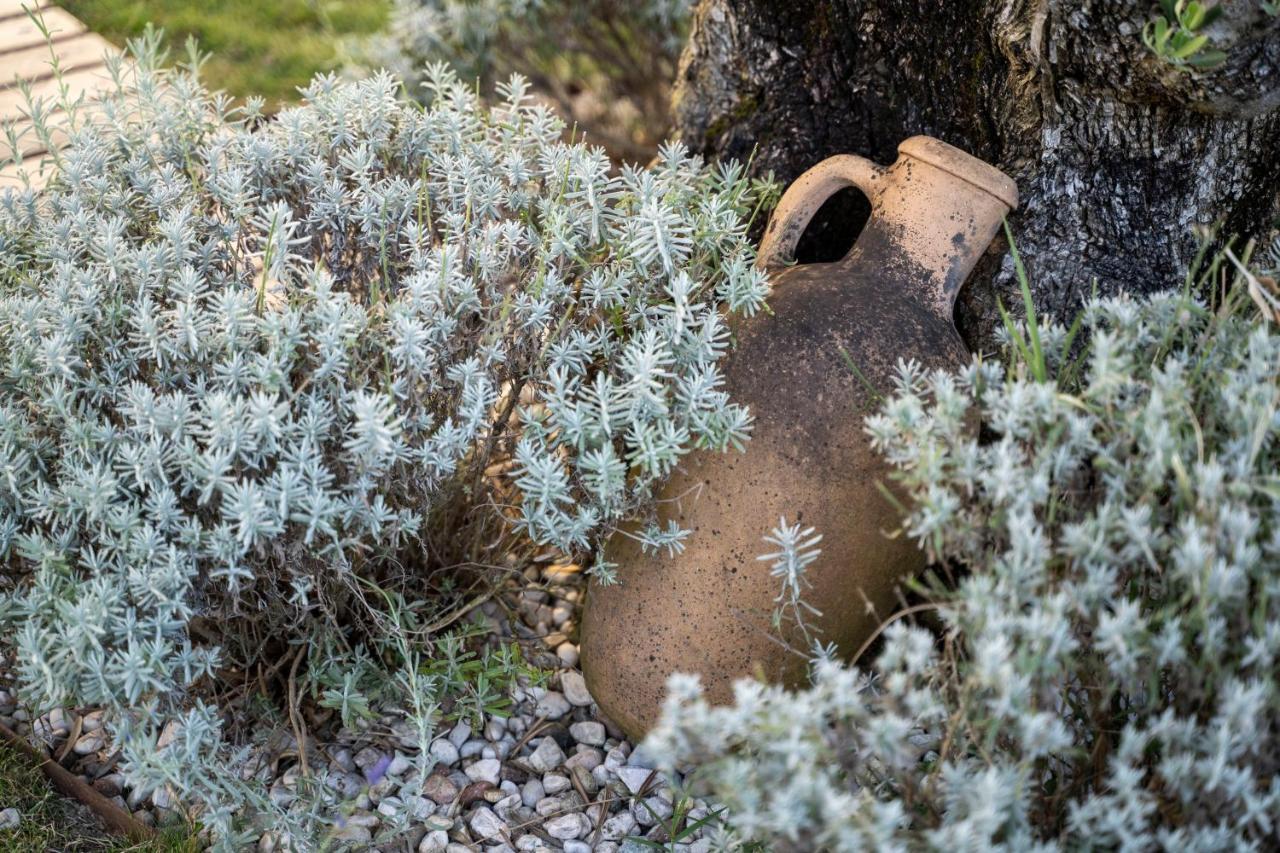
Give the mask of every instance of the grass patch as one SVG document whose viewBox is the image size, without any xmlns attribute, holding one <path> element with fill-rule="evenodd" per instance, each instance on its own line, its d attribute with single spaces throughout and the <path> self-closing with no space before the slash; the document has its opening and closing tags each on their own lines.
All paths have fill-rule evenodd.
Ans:
<svg viewBox="0 0 1280 853">
<path fill-rule="evenodd" d="M 166 828 L 154 841 L 134 843 L 107 833 L 90 810 L 76 802 L 61 797 L 52 787 L 42 772 L 25 757 L 4 744 L 0 744 L 0 809 L 14 808 L 22 818 L 16 828 L 0 830 L 0 851 L 7 853 L 45 853 L 50 850 L 65 853 L 194 853 L 201 849 L 189 828 L 183 826 Z"/>
<path fill-rule="evenodd" d="M 265 97 L 269 110 L 298 99 L 296 88 L 305 85 L 317 73 L 335 69 L 343 63 L 340 41 L 345 37 L 372 34 L 387 22 L 389 4 L 387 0 L 209 0 L 63 0 L 60 4 L 96 32 L 119 45 L 141 34 L 149 21 L 163 30 L 173 56 L 183 56 L 181 49 L 188 36 L 194 36 L 203 51 L 213 54 L 202 75 L 207 84 L 241 98 L 256 94 Z"/>
</svg>

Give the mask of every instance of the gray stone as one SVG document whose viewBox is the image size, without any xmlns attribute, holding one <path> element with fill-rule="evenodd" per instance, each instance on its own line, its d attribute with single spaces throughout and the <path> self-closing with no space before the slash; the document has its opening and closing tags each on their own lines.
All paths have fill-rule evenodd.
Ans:
<svg viewBox="0 0 1280 853">
<path fill-rule="evenodd" d="M 358 752 L 354 757 L 354 761 L 357 767 L 367 775 L 383 756 L 382 752 L 371 747 L 365 747 Z"/>
<path fill-rule="evenodd" d="M 543 773 L 556 769 L 565 761 L 565 755 L 553 737 L 543 737 L 537 747 L 527 759 L 528 765 L 538 772 Z"/>
<path fill-rule="evenodd" d="M 368 827 L 348 821 L 347 825 L 343 827 L 332 836 L 336 840 L 358 845 L 368 845 L 372 840 L 372 833 Z"/>
<path fill-rule="evenodd" d="M 566 768 L 571 769 L 577 767 L 581 767 L 589 772 L 602 765 L 604 754 L 598 749 L 590 747 L 579 747 L 578 751 L 564 762 Z"/>
<path fill-rule="evenodd" d="M 543 829 L 554 838 L 562 840 L 576 839 L 590 830 L 589 822 L 585 816 L 577 811 L 550 819 L 543 825 Z"/>
<path fill-rule="evenodd" d="M 563 847 L 564 853 L 592 853 L 592 847 L 585 842 L 574 840 L 565 840 Z"/>
<path fill-rule="evenodd" d="M 354 772 L 357 768 L 350 749 L 345 747 L 339 747 L 329 752 L 330 766 L 342 772 Z"/>
<path fill-rule="evenodd" d="M 512 820 L 514 811 L 522 806 L 520 793 L 516 793 L 505 797 L 495 803 L 494 808 L 495 813 L 504 821 L 508 821 Z"/>
<path fill-rule="evenodd" d="M 572 705 L 582 707 L 591 705 L 593 701 L 587 688 L 582 674 L 575 670 L 564 670 L 560 676 L 560 685 L 565 697 Z"/>
<path fill-rule="evenodd" d="M 624 767 L 618 769 L 617 775 L 629 792 L 633 794 L 639 794 L 652 774 L 650 770 L 642 768 Z"/>
<path fill-rule="evenodd" d="M 546 773 L 542 779 L 544 789 L 548 795 L 553 795 L 561 793 L 567 790 L 571 787 L 571 781 L 565 776 L 558 773 Z"/>
<path fill-rule="evenodd" d="M 472 729 L 469 723 L 464 720 L 459 720 L 450 732 L 448 736 L 449 741 L 456 747 L 460 749 L 465 742 L 471 737 Z"/>
<path fill-rule="evenodd" d="M 13 829 L 19 827 L 22 821 L 21 815 L 16 808 L 9 807 L 0 811 L 0 830 Z"/>
<path fill-rule="evenodd" d="M 545 789 L 541 781 L 536 778 L 530 778 L 525 784 L 521 791 L 522 801 L 524 805 L 531 808 L 534 807 L 539 800 L 546 796 Z"/>
<path fill-rule="evenodd" d="M 627 809 L 608 818 L 601 826 L 600 835 L 603 840 L 620 840 L 632 834 L 637 829 L 637 822 L 632 814 Z"/>
<path fill-rule="evenodd" d="M 545 695 L 538 701 L 534 711 L 537 716 L 553 720 L 557 720 L 569 713 L 571 706 L 564 695 L 555 691 L 547 691 Z"/>
<path fill-rule="evenodd" d="M 471 815 L 468 825 L 475 834 L 484 839 L 500 838 L 508 829 L 506 822 L 502 820 L 489 808 L 485 806 L 479 806 Z"/>
<path fill-rule="evenodd" d="M 406 773 L 413 765 L 412 761 L 401 752 L 396 751 L 391 762 L 386 771 L 389 776 L 400 776 Z"/>
<path fill-rule="evenodd" d="M 429 751 L 433 758 L 440 764 L 451 767 L 457 764 L 460 759 L 459 749 L 448 738 L 439 738 L 431 743 Z"/>
<path fill-rule="evenodd" d="M 486 740 L 493 742 L 500 740 L 505 733 L 506 729 L 504 721 L 500 718 L 495 717 L 491 717 L 485 726 L 484 733 Z"/>
<path fill-rule="evenodd" d="M 78 738 L 73 747 L 75 754 L 83 756 L 93 754 L 102 748 L 104 744 L 104 740 L 101 735 L 94 733 L 87 733 Z"/>
<path fill-rule="evenodd" d="M 417 853 L 443 853 L 447 848 L 449 844 L 449 839 L 446 832 L 439 830 L 435 830 L 427 833 L 420 842 L 417 848 Z"/>
<path fill-rule="evenodd" d="M 473 781 L 486 781 L 497 786 L 501 771 L 501 763 L 495 759 L 483 759 L 473 763 L 465 768 L 466 775 Z"/>
<path fill-rule="evenodd" d="M 641 745 L 632 750 L 626 762 L 630 767 L 638 767 L 651 770 L 657 768 L 657 763 L 656 758 L 652 755 Z"/>
<path fill-rule="evenodd" d="M 593 746 L 601 746 L 605 743 L 606 735 L 605 727 L 601 723 L 594 721 L 583 721 L 571 724 L 569 728 L 570 734 L 577 742 Z"/>
</svg>

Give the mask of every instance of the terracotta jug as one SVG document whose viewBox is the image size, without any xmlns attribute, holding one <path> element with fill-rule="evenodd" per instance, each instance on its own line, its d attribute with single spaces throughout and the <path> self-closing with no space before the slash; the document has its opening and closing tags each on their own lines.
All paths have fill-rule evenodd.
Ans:
<svg viewBox="0 0 1280 853">
<path fill-rule="evenodd" d="M 711 701 L 729 702 L 733 680 L 752 674 L 795 686 L 805 676 L 806 660 L 781 646 L 770 622 L 780 585 L 757 556 L 772 549 L 762 539 L 781 518 L 818 528 L 822 554 L 807 570 L 818 638 L 850 654 L 897 608 L 896 583 L 924 567 L 924 556 L 908 538 L 884 535 L 900 525 L 897 513 L 875 484 L 887 481 L 888 468 L 871 448 L 861 421 L 876 405 L 866 383 L 887 395 L 898 360 L 912 358 L 928 368 L 962 366 L 970 356 L 953 326 L 952 311 L 957 291 L 1017 200 L 1016 186 L 1004 173 L 938 140 L 918 135 L 901 143 L 897 162 L 887 168 L 853 155 L 832 156 L 798 178 L 784 194 L 767 228 L 757 262 L 773 274 L 772 312 L 734 325 L 738 342 L 724 368 L 730 398 L 749 405 L 756 424 L 745 454 L 698 451 L 687 457 L 660 494 L 659 519 L 691 530 L 681 555 L 645 554 L 633 538 L 617 534 L 606 546 L 606 558 L 618 564 L 619 584 L 590 586 L 582 624 L 582 661 L 588 688 L 605 713 L 633 737 L 640 738 L 656 719 L 671 672 L 699 672 Z M 849 253 L 836 263 L 790 265 L 797 241 L 822 202 L 848 185 L 861 189 L 872 203 L 871 217 Z M 863 376 L 850 369 L 844 350 Z"/>
</svg>

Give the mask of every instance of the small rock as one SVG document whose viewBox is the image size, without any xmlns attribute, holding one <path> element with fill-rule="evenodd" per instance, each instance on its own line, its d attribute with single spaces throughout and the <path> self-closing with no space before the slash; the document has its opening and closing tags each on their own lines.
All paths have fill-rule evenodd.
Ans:
<svg viewBox="0 0 1280 853">
<path fill-rule="evenodd" d="M 342 772 L 353 772 L 357 769 L 351 750 L 345 747 L 338 747 L 330 752 L 330 766 Z"/>
<path fill-rule="evenodd" d="M 593 701 L 587 688 L 582 674 L 575 670 L 566 670 L 560 674 L 560 685 L 565 697 L 572 705 L 582 707 L 589 706 Z"/>
<path fill-rule="evenodd" d="M 417 853 L 443 853 L 447 848 L 449 844 L 449 839 L 446 832 L 439 830 L 435 830 L 427 833 L 420 842 L 417 848 Z"/>
<path fill-rule="evenodd" d="M 432 742 L 429 751 L 433 758 L 440 764 L 451 767 L 457 764 L 460 759 L 460 754 L 457 746 L 450 740 L 443 737 Z"/>
<path fill-rule="evenodd" d="M 360 750 L 354 757 L 354 761 L 357 767 L 367 775 L 372 768 L 382 759 L 383 753 L 371 747 L 367 747 Z"/>
<path fill-rule="evenodd" d="M 16 808 L 4 808 L 0 813 L 0 830 L 14 829 L 20 825 L 22 820 L 21 815 Z"/>
<path fill-rule="evenodd" d="M 449 734 L 448 739 L 454 746 L 460 749 L 465 742 L 470 739 L 472 733 L 472 729 L 468 721 L 463 720 L 459 720 Z"/>
<path fill-rule="evenodd" d="M 82 732 L 92 732 L 97 731 L 102 728 L 105 712 L 100 710 L 87 713 L 82 719 Z"/>
<path fill-rule="evenodd" d="M 425 782 L 423 788 L 423 794 L 432 801 L 440 805 L 446 805 L 452 803 L 457 796 L 459 791 L 458 786 L 446 776 L 438 774 L 432 774 Z"/>
<path fill-rule="evenodd" d="M 124 778 L 121 774 L 115 773 L 111 773 L 97 779 L 92 784 L 93 788 L 104 796 L 109 798 L 120 795 L 123 789 Z"/>
<path fill-rule="evenodd" d="M 481 838 L 488 839 L 501 837 L 508 829 L 506 822 L 500 819 L 490 808 L 481 806 L 473 812 L 469 821 L 469 825 L 472 831 Z"/>
<path fill-rule="evenodd" d="M 571 769 L 571 781 L 573 781 L 590 797 L 594 796 L 599 787 L 592 775 L 591 771 L 582 766 L 576 766 Z"/>
<path fill-rule="evenodd" d="M 497 801 L 494 805 L 494 811 L 503 821 L 508 821 L 515 817 L 512 813 L 522 805 L 520 794 L 516 794 L 507 796 Z"/>
<path fill-rule="evenodd" d="M 543 737 L 534 751 L 527 759 L 528 765 L 538 772 L 543 773 L 553 770 L 561 765 L 565 759 L 564 753 L 553 737 Z"/>
<path fill-rule="evenodd" d="M 487 743 L 482 740 L 471 740 L 463 744 L 459 751 L 462 759 L 472 758 L 478 755 L 491 758 L 494 754 L 484 755 L 486 751 L 492 752 Z"/>
<path fill-rule="evenodd" d="M 489 782 L 484 780 L 471 783 L 464 787 L 459 794 L 458 801 L 461 807 L 465 809 L 473 803 L 478 801 L 493 802 L 504 796 Z M 496 794 L 495 799 L 490 799 L 490 794 Z"/>
<path fill-rule="evenodd" d="M 484 731 L 484 735 L 487 740 L 493 742 L 499 741 L 505 733 L 506 729 L 504 721 L 500 718 L 492 717 L 486 724 Z"/>
<path fill-rule="evenodd" d="M 562 666 L 569 668 L 576 667 L 579 661 L 580 654 L 577 646 L 571 642 L 565 641 L 555 648 L 555 652 Z"/>
<path fill-rule="evenodd" d="M 531 778 L 525 784 L 521 790 L 522 801 L 525 806 L 533 808 L 539 800 L 546 796 L 545 789 L 542 782 L 535 778 Z"/>
<path fill-rule="evenodd" d="M 579 766 L 590 772 L 602 764 L 604 757 L 603 753 L 598 749 L 590 747 L 579 747 L 578 751 L 564 763 L 568 770 Z"/>
<path fill-rule="evenodd" d="M 607 819 L 601 826 L 600 835 L 603 840 L 620 840 L 632 834 L 637 829 L 637 822 L 630 811 L 622 811 Z"/>
<path fill-rule="evenodd" d="M 474 781 L 486 781 L 496 786 L 500 778 L 501 762 L 495 759 L 482 759 L 469 765 L 464 769 L 467 776 Z"/>
<path fill-rule="evenodd" d="M 641 746 L 637 746 L 630 754 L 627 760 L 627 765 L 651 770 L 657 767 L 657 759 Z"/>
<path fill-rule="evenodd" d="M 592 853 L 592 847 L 585 842 L 574 840 L 565 840 L 563 847 L 564 853 Z"/>
<path fill-rule="evenodd" d="M 413 765 L 412 761 L 399 751 L 396 751 L 393 758 L 386 771 L 389 776 L 400 776 L 407 772 Z"/>
<path fill-rule="evenodd" d="M 349 822 L 334 834 L 333 839 L 359 845 L 368 845 L 372 840 L 372 833 L 368 827 L 355 823 Z"/>
<path fill-rule="evenodd" d="M 424 820 L 433 814 L 436 808 L 436 804 L 426 797 L 413 794 L 404 797 L 405 805 L 408 807 L 410 815 L 416 820 Z"/>
<path fill-rule="evenodd" d="M 548 773 L 543 778 L 542 782 L 547 795 L 554 795 L 567 790 L 571 787 L 571 782 L 566 776 L 555 773 Z"/>
<path fill-rule="evenodd" d="M 558 720 L 570 712 L 571 705 L 564 695 L 555 691 L 548 691 L 536 704 L 535 715 L 549 719 Z"/>
<path fill-rule="evenodd" d="M 578 742 L 592 746 L 600 746 L 604 744 L 606 737 L 605 727 L 601 723 L 593 721 L 584 721 L 571 724 L 569 728 L 570 733 Z"/>
<path fill-rule="evenodd" d="M 176 803 L 176 799 L 168 787 L 160 787 L 153 792 L 152 797 L 152 802 L 157 809 L 167 810 L 175 808 Z"/>
<path fill-rule="evenodd" d="M 94 733 L 85 734 L 78 738 L 73 747 L 75 754 L 83 756 L 95 753 L 102 748 L 104 744 L 104 740 L 101 735 Z"/>
<path fill-rule="evenodd" d="M 157 741 L 157 749 L 164 749 L 176 740 L 181 730 L 181 723 L 177 720 L 170 720 L 165 725 Z"/>
<path fill-rule="evenodd" d="M 649 770 L 642 768 L 624 767 L 617 770 L 617 775 L 629 792 L 633 794 L 639 794 L 642 790 L 652 774 L 656 776 Z"/>
<path fill-rule="evenodd" d="M 575 839 L 589 831 L 590 827 L 589 822 L 582 813 L 569 813 L 549 820 L 543 825 L 543 829 L 552 837 L 562 840 Z"/>
</svg>

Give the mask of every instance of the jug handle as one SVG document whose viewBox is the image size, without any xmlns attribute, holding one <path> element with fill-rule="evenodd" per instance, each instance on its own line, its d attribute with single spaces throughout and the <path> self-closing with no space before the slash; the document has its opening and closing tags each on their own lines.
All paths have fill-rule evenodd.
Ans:
<svg viewBox="0 0 1280 853">
<path fill-rule="evenodd" d="M 767 271 L 774 271 L 793 262 L 796 245 L 817 210 L 835 193 L 848 187 L 855 187 L 865 193 L 872 204 L 874 213 L 877 191 L 887 169 L 867 159 L 855 155 L 843 154 L 830 157 L 803 173 L 790 185 L 781 198 L 768 224 L 757 256 L 756 268 Z"/>
</svg>

